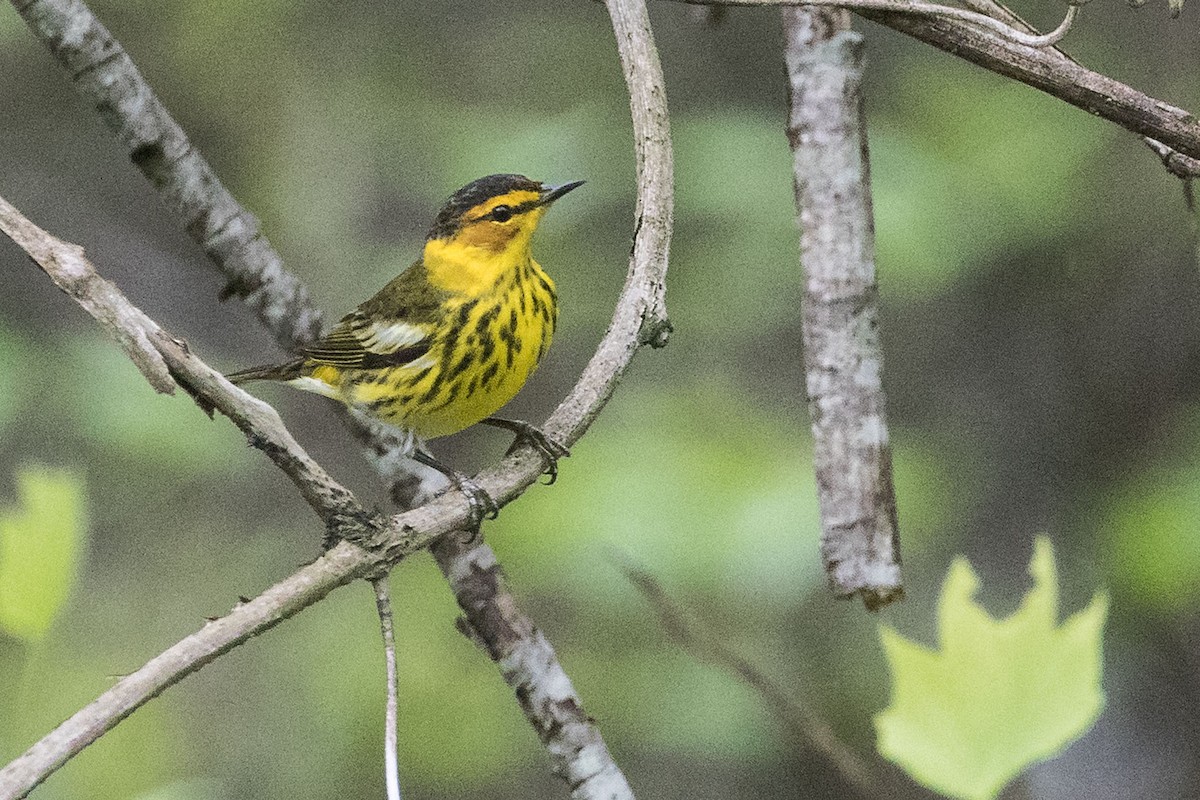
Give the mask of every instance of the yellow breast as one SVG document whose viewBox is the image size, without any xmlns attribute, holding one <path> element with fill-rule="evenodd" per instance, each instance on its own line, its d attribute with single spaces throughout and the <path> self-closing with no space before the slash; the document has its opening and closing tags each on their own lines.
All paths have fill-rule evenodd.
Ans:
<svg viewBox="0 0 1200 800">
<path fill-rule="evenodd" d="M 446 318 L 426 355 L 410 366 L 342 375 L 342 391 L 344 402 L 361 407 L 392 424 L 414 431 L 425 439 L 456 433 L 495 413 L 515 395 L 533 373 L 551 342 L 557 318 L 556 294 L 553 282 L 532 259 L 497 281 L 488 291 L 447 304 Z"/>
</svg>

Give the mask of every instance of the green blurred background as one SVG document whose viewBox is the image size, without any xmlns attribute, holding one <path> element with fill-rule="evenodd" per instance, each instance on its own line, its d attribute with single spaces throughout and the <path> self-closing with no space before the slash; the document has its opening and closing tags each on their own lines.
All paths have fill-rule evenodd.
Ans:
<svg viewBox="0 0 1200 800">
<path fill-rule="evenodd" d="M 1179 185 L 1135 137 L 1080 111 L 861 20 L 870 59 L 867 94 L 889 394 L 909 601 L 876 617 L 827 595 L 817 556 L 818 533 L 803 387 L 798 268 L 778 12 L 734 9 L 715 27 L 674 3 L 652 8 L 673 112 L 678 192 L 668 300 L 676 332 L 667 350 L 643 353 L 552 489 L 536 487 L 486 529 L 522 601 L 547 634 L 641 798 L 844 798 L 848 788 L 780 726 L 751 690 L 675 648 L 613 562 L 617 550 L 656 573 L 672 594 L 871 758 L 873 715 L 887 704 L 887 676 L 875 629 L 879 618 L 932 645 L 932 604 L 952 555 L 965 553 L 984 577 L 983 601 L 996 613 L 1012 612 L 1023 590 L 1033 536 L 1046 531 L 1056 544 L 1068 612 L 1105 587 L 1113 594 L 1106 658 L 1107 710 L 1088 737 L 1005 792 L 1011 798 L 1199 797 L 1200 539 L 1200 288 L 1194 228 Z M 628 106 L 608 19 L 600 3 L 97 0 L 92 7 L 125 45 L 164 101 L 333 319 L 351 308 L 414 259 L 433 213 L 449 191 L 480 175 L 515 170 L 546 181 L 588 180 L 546 219 L 535 251 L 560 284 L 562 325 L 549 360 L 511 410 L 541 420 L 573 383 L 605 328 L 624 276 L 635 191 Z M 0 506 L 15 502 L 15 471 L 34 461 L 77 472 L 88 496 L 89 538 L 74 590 L 51 630 L 37 642 L 0 635 L 0 758 L 3 762 L 152 655 L 316 555 L 322 531 L 288 482 L 224 420 L 208 421 L 186 397 L 157 397 L 99 329 L 6 240 L 0 243 L 5 289 L 0 299 Z M 35 796 L 175 800 L 381 796 L 382 660 L 370 590 L 354 585 L 169 690 L 55 775 Z M 223 283 L 7 3 L 0 14 L 0 193 L 46 229 L 80 244 L 129 297 L 218 368 L 245 367 L 280 355 L 245 307 L 215 301 Z M 430 559 L 417 556 L 392 577 L 401 643 L 401 759 L 409 798 L 516 798 L 565 796 L 495 667 L 453 628 L 456 606 Z M 1195 13 L 1092 4 L 1065 48 L 1085 63 L 1184 108 L 1200 109 Z M 368 503 L 384 505 L 384 491 L 323 399 L 264 386 L 301 442 Z M 446 460 L 473 470 L 503 453 L 506 437 L 473 430 L 436 445 Z M 1031 5 L 1017 9 L 1052 27 L 1061 9 Z M 899 796 L 928 797 L 884 764 Z"/>
</svg>

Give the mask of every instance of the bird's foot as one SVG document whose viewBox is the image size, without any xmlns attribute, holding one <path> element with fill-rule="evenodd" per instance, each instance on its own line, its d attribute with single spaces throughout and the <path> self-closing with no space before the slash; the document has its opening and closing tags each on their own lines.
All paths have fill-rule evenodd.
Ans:
<svg viewBox="0 0 1200 800">
<path fill-rule="evenodd" d="M 449 476 L 457 488 L 467 499 L 469 508 L 467 528 L 468 537 L 465 542 L 472 545 L 478 543 L 481 538 L 481 527 L 484 519 L 495 519 L 499 512 L 499 507 L 491 496 L 480 486 L 470 478 L 463 474 L 456 472 Z"/>
<path fill-rule="evenodd" d="M 534 425 L 522 420 L 513 420 L 495 417 L 490 417 L 482 421 L 486 424 L 505 429 L 515 434 L 515 438 L 505 454 L 511 454 L 523 445 L 528 445 L 539 453 L 547 465 L 544 472 L 549 478 L 545 485 L 551 485 L 556 481 L 558 472 L 557 463 L 559 459 L 570 456 L 570 450 L 565 446 Z"/>
<path fill-rule="evenodd" d="M 466 530 L 469 535 L 468 543 L 476 543 L 480 537 L 482 523 L 484 519 L 493 519 L 498 516 L 499 506 L 489 494 L 471 478 L 443 464 L 426 451 L 418 449 L 413 452 L 411 457 L 416 461 L 441 473 L 466 497 L 469 508 Z"/>
</svg>

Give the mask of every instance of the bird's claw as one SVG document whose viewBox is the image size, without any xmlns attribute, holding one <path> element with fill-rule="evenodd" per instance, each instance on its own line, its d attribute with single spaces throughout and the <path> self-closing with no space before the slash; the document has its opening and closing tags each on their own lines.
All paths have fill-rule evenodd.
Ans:
<svg viewBox="0 0 1200 800">
<path fill-rule="evenodd" d="M 467 523 L 465 527 L 469 534 L 468 543 L 474 543 L 479 540 L 481 526 L 484 519 L 493 519 L 498 516 L 499 506 L 489 494 L 471 478 L 443 464 L 426 451 L 418 449 L 413 452 L 411 456 L 415 461 L 439 472 L 447 478 L 466 498 L 469 508 Z"/>
<path fill-rule="evenodd" d="M 475 544 L 480 540 L 482 523 L 484 519 L 495 519 L 499 512 L 499 507 L 491 496 L 481 487 L 471 479 L 464 475 L 458 474 L 454 476 L 454 483 L 467 499 L 469 510 L 466 531 L 469 537 L 466 541 L 470 544 Z"/>
<path fill-rule="evenodd" d="M 503 427 L 515 433 L 515 438 L 505 454 L 510 455 L 524 445 L 530 446 L 540 454 L 547 465 L 544 473 L 550 477 L 545 485 L 551 485 L 556 481 L 558 473 L 557 465 L 558 459 L 570 456 L 570 449 L 556 440 L 534 425 L 522 420 L 503 420 Z"/>
</svg>

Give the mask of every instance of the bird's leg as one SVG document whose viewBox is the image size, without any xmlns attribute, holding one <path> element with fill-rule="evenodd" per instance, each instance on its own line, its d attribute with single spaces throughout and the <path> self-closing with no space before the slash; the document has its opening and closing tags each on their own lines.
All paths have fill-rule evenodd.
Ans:
<svg viewBox="0 0 1200 800">
<path fill-rule="evenodd" d="M 484 518 L 494 519 L 498 515 L 499 507 L 487 492 L 466 475 L 443 464 L 423 449 L 415 449 L 411 455 L 414 460 L 443 474 L 466 496 L 470 507 L 469 528 L 477 539 Z"/>
<path fill-rule="evenodd" d="M 549 477 L 548 485 L 553 484 L 557 477 L 557 460 L 570 455 L 569 449 L 532 424 L 522 420 L 513 420 L 496 417 L 487 417 L 481 423 L 508 430 L 516 435 L 506 454 L 510 454 L 523 444 L 528 444 L 540 454 L 547 463 L 546 473 Z"/>
</svg>

